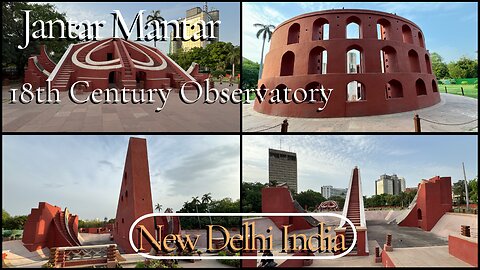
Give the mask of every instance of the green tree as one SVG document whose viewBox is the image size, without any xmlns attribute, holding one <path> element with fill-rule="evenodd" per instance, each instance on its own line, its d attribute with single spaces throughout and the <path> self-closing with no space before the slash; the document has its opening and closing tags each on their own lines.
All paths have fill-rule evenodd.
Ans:
<svg viewBox="0 0 480 270">
<path fill-rule="evenodd" d="M 303 207 L 308 206 L 305 208 L 315 207 L 319 205 L 322 202 L 326 201 L 326 200 L 322 195 L 321 193 L 308 189 L 308 190 L 300 192 L 294 196 L 294 199 Z"/>
<path fill-rule="evenodd" d="M 210 212 L 209 205 L 212 201 L 212 198 L 211 193 L 208 193 L 203 195 L 201 200 L 202 204 L 205 204 L 206 206 L 207 212 L 211 213 Z M 209 216 L 210 222 L 210 224 L 214 224 L 212 222 L 211 216 Z"/>
<path fill-rule="evenodd" d="M 345 201 L 345 198 L 341 196 L 332 196 L 327 200 L 335 201 L 337 204 L 339 209 L 342 209 L 344 205 Z"/>
<path fill-rule="evenodd" d="M 242 89 L 254 89 L 257 87 L 259 70 L 260 69 L 260 65 L 246 58 L 243 58 L 242 63 L 242 75 L 241 73 L 242 79 Z"/>
<path fill-rule="evenodd" d="M 443 79 L 449 77 L 448 67 L 446 63 L 444 62 L 442 57 L 437 53 L 433 52 L 430 56 L 431 59 L 432 69 L 434 73 L 438 79 Z"/>
<path fill-rule="evenodd" d="M 253 212 L 254 213 L 261 213 L 262 211 L 261 205 L 262 197 L 261 190 L 269 185 L 258 182 L 249 182 L 243 181 L 241 186 L 242 208 L 242 212 L 247 213 Z"/>
<path fill-rule="evenodd" d="M 228 56 L 229 65 L 230 63 L 232 66 L 232 74 L 231 74 L 234 78 L 235 74 L 235 66 L 239 64 L 241 56 L 240 47 L 238 46 L 236 46 L 230 53 Z"/>
<path fill-rule="evenodd" d="M 8 230 L 22 230 L 24 229 L 24 225 L 28 218 L 29 217 L 25 215 L 21 215 L 19 216 L 15 216 L 8 219 L 3 223 L 3 219 L 2 222 L 2 228 Z"/>
<path fill-rule="evenodd" d="M 260 28 L 257 33 L 256 35 L 257 39 L 262 37 L 263 41 L 262 46 L 261 59 L 259 73 L 258 78 L 261 78 L 263 69 L 263 62 L 264 50 L 265 42 L 266 40 L 270 41 L 271 39 L 272 34 L 275 27 L 274 25 L 266 25 L 257 23 L 253 25 Z"/>
<path fill-rule="evenodd" d="M 158 21 L 160 22 L 166 20 L 159 14 L 161 14 L 160 10 L 152 10 L 150 15 L 147 16 L 147 23 L 153 21 Z M 156 43 L 157 41 L 155 38 L 154 41 L 154 47 L 156 47 Z"/>
<path fill-rule="evenodd" d="M 2 228 L 3 226 L 6 221 L 7 220 L 11 218 L 10 214 L 4 209 L 2 209 Z"/>
<path fill-rule="evenodd" d="M 478 76 L 478 62 L 477 60 L 473 60 L 466 57 L 461 57 L 458 61 L 449 63 L 448 66 L 449 73 L 452 78 L 477 78 Z"/>
<path fill-rule="evenodd" d="M 39 54 L 40 44 L 44 44 L 50 52 L 50 57 L 55 61 L 59 60 L 67 48 L 69 44 L 76 42 L 68 39 L 31 40 L 29 46 L 22 51 L 16 47 L 24 44 L 24 31 L 23 24 L 24 12 L 21 10 L 31 10 L 30 17 L 31 22 L 38 20 L 46 21 L 51 20 L 61 20 L 66 24 L 66 14 L 57 12 L 54 5 L 50 4 L 41 4 L 22 2 L 2 2 L 2 68 L 10 66 L 15 66 L 18 74 L 23 76 L 24 72 L 24 68 L 28 61 L 28 58 L 32 55 Z M 53 30 L 55 36 L 60 36 L 60 27 L 56 26 Z M 41 26 L 37 23 L 36 27 L 31 28 L 31 32 L 38 30 Z M 64 32 L 66 37 L 68 32 Z"/>
<path fill-rule="evenodd" d="M 199 213 L 198 206 L 200 203 L 200 199 L 199 201 L 198 196 L 194 197 L 192 197 L 192 202 L 191 202 L 195 207 L 197 214 Z M 201 227 L 200 218 L 201 217 L 197 216 L 199 225 L 199 227 Z"/>
<path fill-rule="evenodd" d="M 459 205 L 465 204 L 466 203 L 465 182 L 464 180 L 460 180 L 453 184 L 453 193 L 457 199 L 456 198 L 456 203 Z"/>
<path fill-rule="evenodd" d="M 470 181 L 469 182 L 468 186 L 469 190 L 469 200 L 473 203 L 479 204 L 478 203 L 478 181 L 477 183 L 478 177 L 477 177 Z"/>
</svg>

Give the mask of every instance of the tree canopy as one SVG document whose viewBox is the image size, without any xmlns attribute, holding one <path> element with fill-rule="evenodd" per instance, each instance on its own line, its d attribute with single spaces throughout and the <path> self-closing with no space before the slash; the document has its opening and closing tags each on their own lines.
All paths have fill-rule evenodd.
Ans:
<svg viewBox="0 0 480 270">
<path fill-rule="evenodd" d="M 239 64 L 239 58 L 234 55 L 240 51 L 239 46 L 235 46 L 229 42 L 216 42 L 209 44 L 204 48 L 200 47 L 196 47 L 191 49 L 187 51 L 180 49 L 175 53 L 169 55 L 172 59 L 184 69 L 188 69 L 192 62 L 196 62 L 202 67 L 208 70 L 220 70 L 224 72 L 234 64 L 237 65 Z"/>
<path fill-rule="evenodd" d="M 59 60 L 67 48 L 69 44 L 74 43 L 74 40 L 63 39 L 31 40 L 29 46 L 22 51 L 16 47 L 23 44 L 25 39 L 23 16 L 22 10 L 32 10 L 30 17 L 31 22 L 38 20 L 49 21 L 61 20 L 66 23 L 66 14 L 58 12 L 53 4 L 42 4 L 23 2 L 2 2 L 2 68 L 10 66 L 15 66 L 18 74 L 23 75 L 25 66 L 28 62 L 28 58 L 33 55 L 39 54 L 40 44 L 46 45 L 48 51 L 51 52 L 50 57 L 55 61 Z M 57 25 L 53 30 L 55 36 L 60 36 L 60 29 Z M 40 26 L 37 23 L 36 27 L 31 28 L 32 32 L 38 30 Z"/>
<path fill-rule="evenodd" d="M 258 75 L 260 67 L 260 65 L 246 58 L 243 58 L 242 65 L 242 89 L 256 89 L 257 87 L 258 79 Z"/>
</svg>

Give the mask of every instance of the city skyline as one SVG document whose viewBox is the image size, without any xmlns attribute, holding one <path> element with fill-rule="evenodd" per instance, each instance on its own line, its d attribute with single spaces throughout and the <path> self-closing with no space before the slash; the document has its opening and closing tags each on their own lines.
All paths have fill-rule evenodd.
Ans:
<svg viewBox="0 0 480 270">
<path fill-rule="evenodd" d="M 465 162 L 467 179 L 471 180 L 477 176 L 477 140 L 468 136 L 441 136 L 427 135 L 423 136 L 373 135 L 342 135 L 288 136 L 264 135 L 260 136 L 244 136 L 242 144 L 243 172 L 243 181 L 268 183 L 268 148 L 274 148 L 279 149 L 280 137 L 283 150 L 290 151 L 297 153 L 298 179 L 298 192 L 310 189 L 320 192 L 322 186 L 332 185 L 337 188 L 347 188 L 351 171 L 355 166 L 359 166 L 364 195 L 371 196 L 375 194 L 375 181 L 383 174 L 397 174 L 405 178 L 407 188 L 417 187 L 418 183 L 423 179 L 429 179 L 434 176 L 452 176 L 452 183 L 463 179 L 462 162 Z"/>
</svg>

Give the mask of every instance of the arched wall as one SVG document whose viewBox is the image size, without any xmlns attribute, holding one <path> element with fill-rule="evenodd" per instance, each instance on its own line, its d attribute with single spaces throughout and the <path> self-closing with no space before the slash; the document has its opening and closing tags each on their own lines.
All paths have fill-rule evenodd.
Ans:
<svg viewBox="0 0 480 270">
<path fill-rule="evenodd" d="M 308 84 L 314 81 L 320 82 L 327 89 L 334 89 L 327 106 L 322 112 L 317 112 L 318 104 L 294 104 L 271 104 L 267 102 L 259 103 L 257 99 L 253 108 L 259 112 L 272 115 L 292 117 L 310 117 L 315 118 L 361 116 L 385 114 L 409 111 L 431 106 L 441 101 L 439 93 L 435 92 L 431 82 L 436 79 L 434 75 L 429 73 L 428 62 L 424 60 L 429 54 L 424 45 L 424 35 L 416 24 L 406 19 L 387 13 L 365 10 L 349 10 L 345 9 L 316 12 L 298 16 L 278 25 L 272 36 L 270 50 L 265 58 L 262 78 L 258 83 L 270 90 L 281 84 L 287 85 L 291 89 L 303 88 Z M 329 60 L 326 74 L 310 74 L 310 53 L 315 47 L 320 47 L 327 51 Z M 359 48 L 362 53 L 362 74 L 346 74 L 347 52 L 349 48 Z M 355 80 L 363 83 L 368 98 L 361 102 L 347 102 L 346 84 Z M 288 76 L 280 76 L 282 58 L 290 50 L 295 56 L 293 67 L 293 74 Z M 385 92 L 385 87 L 392 79 L 401 83 L 403 91 L 403 97 L 387 99 Z M 361 39 L 346 39 L 346 25 L 352 22 L 358 23 L 360 27 Z M 319 22 L 329 24 L 329 40 L 315 40 L 314 30 L 318 31 Z M 298 43 L 287 44 L 290 30 L 293 25 L 300 25 Z M 419 78 L 425 82 L 427 95 L 416 96 L 416 82 Z M 386 72 L 382 73 L 381 51 L 386 48 L 389 53 L 387 57 L 389 67 Z M 409 51 L 413 51 L 418 57 L 418 66 L 413 72 L 409 60 Z M 403 38 L 403 30 L 405 24 L 411 31 L 412 38 L 411 43 L 404 43 Z M 385 39 L 378 39 L 377 24 L 384 25 Z M 267 93 L 267 99 L 271 97 Z"/>
</svg>

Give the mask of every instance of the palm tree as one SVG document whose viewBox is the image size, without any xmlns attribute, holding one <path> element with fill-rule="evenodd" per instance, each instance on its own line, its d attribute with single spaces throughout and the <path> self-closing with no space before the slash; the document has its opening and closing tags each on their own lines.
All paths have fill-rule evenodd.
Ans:
<svg viewBox="0 0 480 270">
<path fill-rule="evenodd" d="M 158 242 L 157 227 L 157 218 L 158 217 L 154 216 L 154 228 L 155 234 L 155 238 Z M 155 206 L 155 210 L 156 210 L 160 213 L 163 207 L 164 206 L 158 203 L 156 203 Z"/>
<path fill-rule="evenodd" d="M 147 23 L 157 20 L 157 21 L 161 21 L 165 20 L 164 18 L 160 16 L 160 10 L 152 10 L 150 15 L 147 16 Z M 156 47 L 156 43 L 157 41 L 155 38 L 154 40 L 154 47 Z"/>
<path fill-rule="evenodd" d="M 253 25 L 256 27 L 260 27 L 261 28 L 257 33 L 257 38 L 260 38 L 261 35 L 263 40 L 262 49 L 261 60 L 259 72 L 259 79 L 261 79 L 262 72 L 263 68 L 263 61 L 264 49 L 265 41 L 268 37 L 268 41 L 272 40 L 271 39 L 272 34 L 275 27 L 274 25 L 266 25 L 257 23 Z"/>
<path fill-rule="evenodd" d="M 196 209 L 197 214 L 199 213 L 198 208 L 198 204 L 200 203 L 200 199 L 199 201 L 198 196 L 194 197 L 192 197 L 192 204 L 194 204 Z M 199 224 L 199 228 L 201 228 L 201 225 L 199 216 L 197 216 Z"/>
<path fill-rule="evenodd" d="M 205 204 L 206 204 L 207 208 L 207 212 L 211 213 L 210 212 L 209 209 L 209 205 L 212 201 L 211 193 L 207 193 L 202 196 L 202 203 Z M 212 221 L 211 216 L 209 216 L 211 226 L 213 224 Z"/>
<path fill-rule="evenodd" d="M 241 54 L 240 53 L 240 47 L 238 46 L 236 46 L 230 53 L 227 57 L 228 60 L 231 65 L 232 63 L 232 74 L 233 80 L 235 77 L 235 65 L 239 63 L 240 61 Z"/>
</svg>

